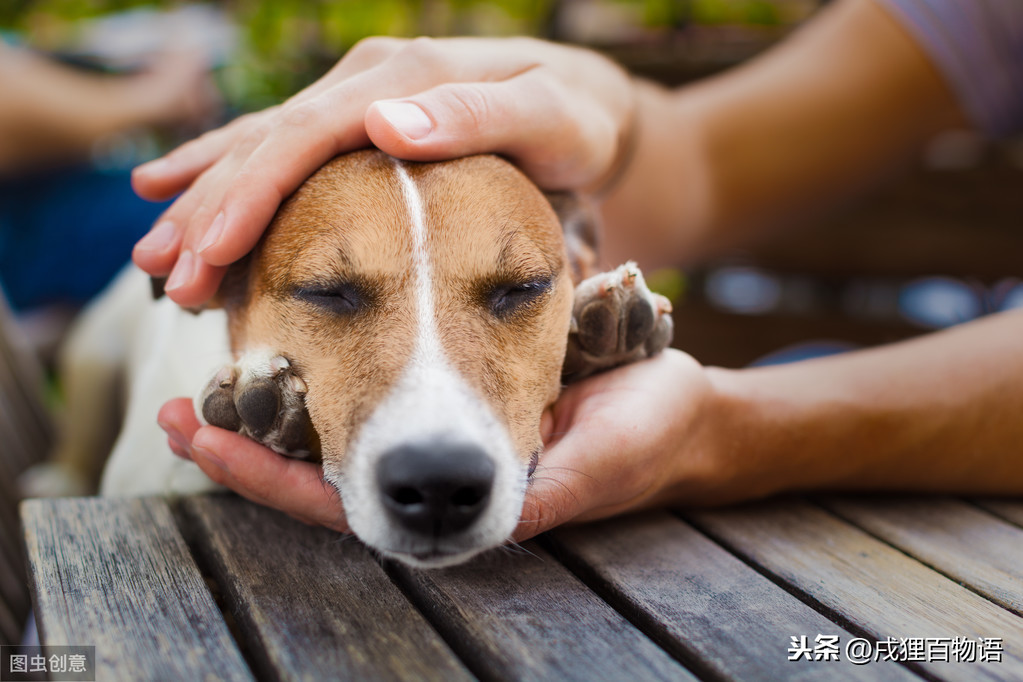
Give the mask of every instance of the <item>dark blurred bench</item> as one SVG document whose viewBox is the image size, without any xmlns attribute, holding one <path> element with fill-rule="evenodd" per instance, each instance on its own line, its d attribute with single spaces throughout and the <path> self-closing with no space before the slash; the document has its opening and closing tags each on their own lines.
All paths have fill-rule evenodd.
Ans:
<svg viewBox="0 0 1023 682">
<path fill-rule="evenodd" d="M 0 290 L 0 644 L 18 643 L 30 608 L 24 554 L 17 512 L 18 493 L 16 482 L 21 472 L 44 458 L 52 442 L 52 435 L 49 418 L 44 408 L 42 394 L 43 386 L 42 371 L 32 352 L 22 340 L 3 295 Z"/>
</svg>

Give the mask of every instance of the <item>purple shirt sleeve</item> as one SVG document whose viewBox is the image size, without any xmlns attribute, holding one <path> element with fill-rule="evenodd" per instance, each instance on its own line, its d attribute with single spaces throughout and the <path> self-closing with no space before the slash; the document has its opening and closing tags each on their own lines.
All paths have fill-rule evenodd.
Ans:
<svg viewBox="0 0 1023 682">
<path fill-rule="evenodd" d="M 995 138 L 1023 131 L 1023 0 L 880 0 L 917 40 L 954 91 L 968 116 L 977 128 Z"/>
</svg>

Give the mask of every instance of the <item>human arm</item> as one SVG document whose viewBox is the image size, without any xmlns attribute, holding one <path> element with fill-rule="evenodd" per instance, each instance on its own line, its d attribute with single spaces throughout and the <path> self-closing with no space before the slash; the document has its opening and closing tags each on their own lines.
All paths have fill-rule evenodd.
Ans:
<svg viewBox="0 0 1023 682">
<path fill-rule="evenodd" d="M 216 98 L 204 66 L 189 55 L 165 55 L 150 70 L 130 76 L 107 76 L 67 67 L 25 50 L 0 45 L 0 116 L 0 172 L 19 170 L 41 164 L 85 157 L 94 142 L 112 133 L 138 126 L 196 123 L 213 110 Z"/>
<path fill-rule="evenodd" d="M 692 262 L 724 246 L 739 243 L 783 225 L 798 223 L 857 195 L 908 163 L 931 136 L 945 128 L 967 125 L 955 97 L 910 34 L 876 0 L 846 0 L 834 4 L 765 55 L 720 75 L 674 91 L 650 85 L 639 88 L 638 148 L 625 175 L 604 203 L 606 255 L 611 263 L 632 257 L 645 266 Z"/>
</svg>

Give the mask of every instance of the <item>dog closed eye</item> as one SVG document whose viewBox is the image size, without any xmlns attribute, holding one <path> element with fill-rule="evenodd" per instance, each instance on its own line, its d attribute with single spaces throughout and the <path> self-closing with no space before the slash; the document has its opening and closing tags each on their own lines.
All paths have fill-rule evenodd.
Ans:
<svg viewBox="0 0 1023 682">
<path fill-rule="evenodd" d="M 493 314 L 500 319 L 504 319 L 526 308 L 540 299 L 552 289 L 553 279 L 549 277 L 542 277 L 530 281 L 511 283 L 503 283 L 491 288 L 486 296 L 486 305 Z"/>
<path fill-rule="evenodd" d="M 348 316 L 359 312 L 369 307 L 372 303 L 372 297 L 364 286 L 354 282 L 346 281 L 338 281 L 327 284 L 312 284 L 299 286 L 294 289 L 292 294 L 294 298 L 313 305 L 322 310 L 340 316 Z"/>
</svg>

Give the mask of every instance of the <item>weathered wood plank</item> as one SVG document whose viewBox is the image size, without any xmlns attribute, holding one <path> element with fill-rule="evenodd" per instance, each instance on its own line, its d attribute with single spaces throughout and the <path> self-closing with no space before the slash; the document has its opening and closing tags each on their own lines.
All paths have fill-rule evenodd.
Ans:
<svg viewBox="0 0 1023 682">
<path fill-rule="evenodd" d="M 991 498 L 986 498 L 973 501 L 979 506 L 1023 528 L 1023 501 Z"/>
<path fill-rule="evenodd" d="M 820 499 L 821 505 L 944 574 L 1019 615 L 1023 615 L 1023 528 L 1008 523 L 972 505 L 958 500 L 933 498 L 852 497 L 842 496 Z"/>
<path fill-rule="evenodd" d="M 157 499 L 118 500 L 94 498 L 67 498 L 50 500 L 27 500 L 21 506 L 41 640 L 45 644 L 96 645 L 97 680 L 251 680 L 251 675 L 164 501 Z"/>
<path fill-rule="evenodd" d="M 182 510 L 191 523 L 190 538 L 224 592 L 224 601 L 238 622 L 259 676 L 289 680 L 360 679 L 449 680 L 472 679 L 469 673 L 423 617 L 412 606 L 362 544 L 326 529 L 308 527 L 282 514 L 230 495 L 183 499 Z"/>
<path fill-rule="evenodd" d="M 1023 679 L 1023 620 L 818 507 L 800 501 L 778 501 L 714 511 L 687 512 L 684 516 L 709 535 L 840 617 L 875 638 L 1003 638 L 1002 662 L 915 662 L 911 664 L 943 679 L 964 680 L 989 679 Z"/>
<path fill-rule="evenodd" d="M 598 597 L 557 561 L 533 542 L 525 544 L 526 551 L 492 551 L 454 568 L 425 571 L 388 563 L 388 568 L 478 676 L 493 680 L 695 680 L 690 673 Z"/>
<path fill-rule="evenodd" d="M 722 678 L 749 680 L 808 679 L 840 680 L 845 679 L 919 679 L 905 668 L 891 662 L 874 666 L 839 665 L 802 658 L 797 662 L 787 661 L 792 636 L 808 636 L 811 643 L 819 635 L 837 635 L 843 642 L 853 635 L 777 586 L 684 522 L 666 513 L 656 512 L 556 530 L 551 539 L 556 555 L 619 610 L 698 673 Z"/>
</svg>

